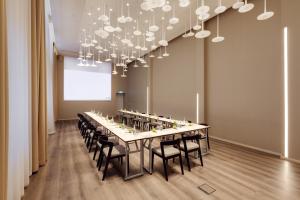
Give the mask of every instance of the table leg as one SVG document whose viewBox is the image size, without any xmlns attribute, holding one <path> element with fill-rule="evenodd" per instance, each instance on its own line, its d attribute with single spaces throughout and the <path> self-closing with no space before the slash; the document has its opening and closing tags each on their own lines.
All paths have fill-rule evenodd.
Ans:
<svg viewBox="0 0 300 200">
<path fill-rule="evenodd" d="M 128 161 L 129 151 L 128 144 L 126 141 L 125 146 L 125 180 L 128 176 L 128 166 L 129 162 L 128 164 L 129 160 Z"/>
<path fill-rule="evenodd" d="M 143 175 L 144 171 L 144 144 L 142 138 L 140 141 L 140 171 Z"/>
</svg>

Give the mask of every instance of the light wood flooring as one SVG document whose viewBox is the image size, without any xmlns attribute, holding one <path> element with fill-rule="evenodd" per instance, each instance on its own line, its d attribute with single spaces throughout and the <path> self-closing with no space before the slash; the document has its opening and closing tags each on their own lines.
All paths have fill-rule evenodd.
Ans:
<svg viewBox="0 0 300 200">
<path fill-rule="evenodd" d="M 163 175 L 162 161 L 156 157 L 154 163 L 154 173 L 151 175 L 145 173 L 145 175 L 128 181 L 123 181 L 122 174 L 123 170 L 118 162 L 111 164 L 108 170 L 108 174 L 104 182 L 101 181 L 102 173 L 97 171 L 95 161 L 92 160 L 93 153 L 88 153 L 74 121 L 65 121 L 57 124 L 57 133 L 53 135 L 49 136 L 49 155 L 48 164 L 42 168 L 39 172 L 31 177 L 30 184 L 26 189 L 23 200 L 86 200 L 103 199 L 112 200 L 129 199 L 133 200 L 148 199 L 181 199 L 179 200 L 190 199 L 221 200 L 234 199 L 243 200 L 284 199 L 289 200 L 300 199 L 300 165 L 286 161 L 267 155 L 247 150 L 239 147 L 217 142 L 211 142 L 211 150 L 209 154 L 204 157 L 204 167 L 202 168 L 198 159 L 190 159 L 193 163 L 192 171 L 188 172 L 185 164 L 185 174 L 181 175 L 178 162 L 169 162 L 169 182 L 166 182 Z M 204 183 L 208 184 L 217 190 L 209 196 L 197 188 Z M 130 167 L 133 171 L 138 168 L 138 154 L 132 154 L 130 158 L 131 163 Z M 145 149 L 145 156 L 148 161 L 148 151 Z"/>
</svg>

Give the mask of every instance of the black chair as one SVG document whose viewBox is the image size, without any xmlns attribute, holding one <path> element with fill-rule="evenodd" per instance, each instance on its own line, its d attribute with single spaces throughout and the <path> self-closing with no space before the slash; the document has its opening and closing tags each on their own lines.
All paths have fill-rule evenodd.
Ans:
<svg viewBox="0 0 300 200">
<path fill-rule="evenodd" d="M 189 172 L 191 169 L 189 161 L 189 153 L 197 151 L 199 155 L 201 164 L 203 167 L 202 153 L 201 155 L 200 137 L 201 137 L 198 133 L 197 135 L 187 136 L 182 135 L 182 141 L 178 147 L 181 151 L 184 151 L 186 160 L 187 162 Z"/>
<path fill-rule="evenodd" d="M 205 136 L 203 136 L 199 139 L 203 140 L 201 139 L 206 139 L 207 141 L 207 145 L 209 150 L 210 148 L 209 137 L 208 133 L 208 129 L 205 129 Z M 208 126 L 208 124 L 202 123 L 199 125 Z"/>
<path fill-rule="evenodd" d="M 119 159 L 121 159 L 121 163 L 122 163 L 122 159 L 125 155 L 125 147 L 120 145 L 114 146 L 114 143 L 108 141 L 104 138 L 101 138 L 100 136 L 98 143 L 97 141 L 97 145 L 100 150 L 100 152 L 97 164 L 98 170 L 100 171 L 102 165 L 103 157 L 107 158 L 106 159 L 105 167 L 103 173 L 102 181 L 106 180 L 105 179 L 107 170 L 110 160 L 118 158 Z"/>
<path fill-rule="evenodd" d="M 92 148 L 95 143 L 95 141 L 97 141 L 100 136 L 104 136 L 101 131 L 93 130 L 89 133 L 88 143 L 87 141 L 87 146 L 89 150 L 90 153 L 92 149 Z"/>
<path fill-rule="evenodd" d="M 163 162 L 165 178 L 168 182 L 168 177 L 167 168 L 168 160 L 176 157 L 180 157 L 179 158 L 181 169 L 181 173 L 184 174 L 182 161 L 181 152 L 180 150 L 174 147 L 174 145 L 178 145 L 178 147 L 180 143 L 180 139 L 176 139 L 178 140 L 162 141 L 160 143 L 160 147 L 154 148 L 152 148 L 152 169 L 153 171 L 154 155 L 154 154 L 161 158 L 162 158 Z"/>
</svg>

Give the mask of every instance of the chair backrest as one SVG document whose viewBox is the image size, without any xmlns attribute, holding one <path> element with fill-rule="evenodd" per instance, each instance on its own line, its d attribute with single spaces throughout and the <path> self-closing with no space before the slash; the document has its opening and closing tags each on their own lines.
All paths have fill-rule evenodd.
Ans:
<svg viewBox="0 0 300 200">
<path fill-rule="evenodd" d="M 161 141 L 160 144 L 162 155 L 164 158 L 165 156 L 164 151 L 164 147 L 167 146 L 175 146 L 173 145 L 179 146 L 180 144 L 180 139 L 174 139 L 176 140 L 171 140 Z"/>
<path fill-rule="evenodd" d="M 200 135 L 198 134 L 194 135 L 187 135 L 189 136 L 182 135 L 182 140 L 185 141 L 194 140 L 199 141 L 200 139 Z"/>
</svg>

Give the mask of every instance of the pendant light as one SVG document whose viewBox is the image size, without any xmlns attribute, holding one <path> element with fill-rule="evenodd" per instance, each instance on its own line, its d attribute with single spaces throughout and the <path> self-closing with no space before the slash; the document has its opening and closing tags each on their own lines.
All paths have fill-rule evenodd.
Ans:
<svg viewBox="0 0 300 200">
<path fill-rule="evenodd" d="M 172 25 L 174 25 L 178 23 L 179 21 L 179 17 L 178 19 L 175 15 L 175 4 L 174 2 L 173 9 L 172 16 L 169 20 L 169 23 Z"/>
<path fill-rule="evenodd" d="M 137 37 L 137 46 L 136 44 L 135 49 L 139 50 L 140 48 L 141 50 L 141 46 L 139 44 L 139 37 Z"/>
<path fill-rule="evenodd" d="M 238 9 L 245 4 L 244 3 L 244 2 L 240 0 L 235 0 L 237 1 L 233 4 L 232 8 L 234 9 Z"/>
<path fill-rule="evenodd" d="M 154 58 L 156 56 L 151 52 L 149 56 L 150 58 Z"/>
<path fill-rule="evenodd" d="M 219 14 L 217 17 L 217 36 L 212 39 L 212 42 L 217 43 L 224 41 L 224 37 L 223 36 L 219 36 Z"/>
<path fill-rule="evenodd" d="M 246 2 L 248 1 L 246 0 L 245 1 L 244 5 L 239 8 L 239 12 L 241 13 L 245 13 L 250 11 L 254 8 L 254 4 Z"/>
<path fill-rule="evenodd" d="M 95 56 L 94 51 L 96 50 L 93 50 L 92 63 L 91 67 L 92 65 L 92 67 L 96 67 L 95 60 Z"/>
<path fill-rule="evenodd" d="M 97 20 L 102 20 L 100 21 L 105 22 L 109 20 L 109 18 L 106 14 L 106 5 L 103 1 L 103 6 L 104 10 L 103 8 L 103 14 L 97 18 L 99 19 Z"/>
<path fill-rule="evenodd" d="M 201 1 L 201 6 L 199 7 L 195 10 L 195 14 L 198 15 L 202 14 L 207 13 L 210 11 L 210 7 L 205 5 L 205 4 L 204 0 Z"/>
<path fill-rule="evenodd" d="M 216 15 L 217 14 L 220 14 L 224 12 L 226 9 L 227 8 L 223 5 L 222 4 L 222 0 L 219 0 L 219 2 L 218 6 L 215 10 Z"/>
<path fill-rule="evenodd" d="M 114 63 L 114 67 L 112 73 L 114 75 L 118 74 L 117 70 L 116 69 L 116 65 Z"/>
<path fill-rule="evenodd" d="M 126 22 L 128 22 L 128 23 L 133 21 L 133 19 L 130 15 L 130 4 L 128 3 L 126 4 L 127 8 L 127 13 Z"/>
<path fill-rule="evenodd" d="M 112 9 L 110 9 L 109 12 L 109 21 L 108 19 L 107 24 L 108 25 L 104 26 L 104 30 L 110 33 L 111 33 L 115 31 L 114 27 L 111 26 L 110 21 L 110 20 Z"/>
<path fill-rule="evenodd" d="M 196 16 L 196 25 L 193 26 L 193 30 L 197 31 L 201 29 L 201 25 L 199 25 L 199 21 L 197 15 Z M 197 8 L 198 8 L 199 0 L 196 0 L 196 4 L 197 2 L 196 7 Z"/>
<path fill-rule="evenodd" d="M 136 30 L 132 33 L 136 36 L 140 36 L 142 34 L 140 30 L 139 31 L 139 26 L 138 19 L 136 19 Z"/>
<path fill-rule="evenodd" d="M 273 17 L 274 13 L 275 12 L 269 11 L 267 11 L 267 0 L 264 0 L 264 12 L 261 14 L 257 16 L 257 20 L 261 21 L 266 20 L 272 17 Z"/>
<path fill-rule="evenodd" d="M 98 50 L 98 58 L 96 62 L 96 63 L 101 64 L 102 63 L 101 58 L 101 54 Z"/>
<path fill-rule="evenodd" d="M 169 25 L 165 28 L 170 31 L 171 29 L 172 31 L 174 27 L 171 25 Z"/>
<path fill-rule="evenodd" d="M 143 51 L 147 51 L 149 49 L 146 47 L 145 38 L 145 34 L 143 34 L 144 39 L 144 43 L 143 47 L 141 47 L 142 52 Z"/>
<path fill-rule="evenodd" d="M 127 20 L 125 16 L 124 15 L 123 10 L 123 6 L 124 0 L 122 0 L 121 5 L 121 16 L 117 19 L 119 23 L 123 24 L 127 22 Z"/>
<path fill-rule="evenodd" d="M 126 78 L 127 76 L 125 73 L 125 67 L 123 67 L 123 72 L 121 76 L 122 78 Z"/>
<path fill-rule="evenodd" d="M 150 26 L 149 27 L 149 31 L 153 32 L 157 32 L 159 29 L 159 28 L 155 23 L 155 18 L 154 11 L 150 11 L 153 13 L 153 18 L 152 16 L 153 20 L 153 24 Z"/>
<path fill-rule="evenodd" d="M 189 28 L 189 32 L 187 33 L 187 37 L 191 37 L 194 36 L 194 32 L 192 32 L 192 26 L 191 22 L 192 24 L 191 19 L 191 8 L 190 6 L 189 13 L 189 23 L 190 27 Z"/>
<path fill-rule="evenodd" d="M 182 36 L 183 38 L 187 38 L 188 37 L 187 34 L 187 19 L 186 21 L 187 16 L 186 15 L 185 22 L 184 31 L 185 31 L 183 35 Z"/>
<path fill-rule="evenodd" d="M 164 26 L 164 19 L 166 18 L 162 17 L 161 20 L 162 21 L 161 28 L 161 39 L 158 43 L 160 44 L 158 45 L 164 46 L 168 46 L 168 42 L 165 38 L 165 32 L 163 28 Z"/>
<path fill-rule="evenodd" d="M 168 57 L 169 55 L 169 53 L 167 51 L 167 47 L 165 45 L 165 51 L 163 55 L 163 57 Z"/>
<path fill-rule="evenodd" d="M 161 46 L 160 48 L 159 57 L 158 55 L 157 59 L 162 59 L 163 58 L 161 54 Z"/>
<path fill-rule="evenodd" d="M 136 61 L 136 59 L 133 66 L 135 68 L 139 67 L 139 66 Z"/>
<path fill-rule="evenodd" d="M 205 38 L 210 36 L 211 32 L 209 30 L 205 30 L 204 27 L 204 23 L 202 20 L 202 30 L 196 33 L 195 36 L 198 40 L 199 39 Z"/>
<path fill-rule="evenodd" d="M 148 64 L 150 61 L 149 55 L 148 57 L 148 62 L 145 61 L 145 62 L 143 66 L 145 68 L 149 68 L 151 66 Z M 144 57 L 145 59 L 145 56 Z"/>
<path fill-rule="evenodd" d="M 162 6 L 162 11 L 165 12 L 169 12 L 173 9 L 172 8 L 169 4 L 169 2 L 168 0 L 164 6 Z"/>
</svg>

